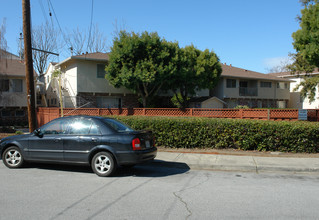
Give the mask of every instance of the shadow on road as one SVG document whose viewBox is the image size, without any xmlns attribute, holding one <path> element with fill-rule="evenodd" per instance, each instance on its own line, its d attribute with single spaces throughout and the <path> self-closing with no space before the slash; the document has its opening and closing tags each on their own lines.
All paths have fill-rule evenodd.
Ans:
<svg viewBox="0 0 319 220">
<path fill-rule="evenodd" d="M 176 162 L 171 162 L 158 160 L 154 160 L 154 161 L 143 164 L 137 165 L 131 168 L 119 167 L 113 177 L 123 177 L 127 176 L 146 177 L 162 177 L 175 175 L 185 173 L 189 171 L 190 169 L 188 165 L 184 163 Z M 93 174 L 93 172 L 89 166 L 78 166 L 74 165 L 56 164 L 29 163 L 23 168 L 25 169 L 32 168 L 58 171 L 69 172 L 89 173 Z"/>
<path fill-rule="evenodd" d="M 114 176 L 116 177 L 127 176 L 148 177 L 163 177 L 175 175 L 185 173 L 189 171 L 190 169 L 188 165 L 184 163 L 174 162 L 163 161 L 159 160 L 155 160 L 155 161 L 143 164 L 137 165 L 132 168 L 119 168 L 117 172 Z"/>
</svg>

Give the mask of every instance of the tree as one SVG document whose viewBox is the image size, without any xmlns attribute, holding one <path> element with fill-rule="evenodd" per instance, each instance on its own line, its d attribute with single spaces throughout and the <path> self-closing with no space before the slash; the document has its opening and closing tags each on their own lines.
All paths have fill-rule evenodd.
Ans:
<svg viewBox="0 0 319 220">
<path fill-rule="evenodd" d="M 3 54 L 2 53 L 7 50 L 7 42 L 5 38 L 6 29 L 5 20 L 4 18 L 0 26 L 0 58 L 1 58 Z"/>
<path fill-rule="evenodd" d="M 291 63 L 291 61 L 293 57 L 290 55 L 289 57 L 284 59 L 279 62 L 281 63 L 276 66 L 270 67 L 272 68 L 267 68 L 267 72 L 270 73 L 288 72 L 290 71 L 289 66 Z"/>
<path fill-rule="evenodd" d="M 182 108 L 188 107 L 190 98 L 196 94 L 196 91 L 203 89 L 210 89 L 214 88 L 218 81 L 222 71 L 218 56 L 214 52 L 207 49 L 203 51 L 197 49 L 192 45 L 180 49 L 178 67 L 177 71 L 169 81 L 167 89 L 171 89 L 175 94 L 172 100 L 175 105 Z"/>
<path fill-rule="evenodd" d="M 107 72 L 106 77 L 112 85 L 118 88 L 119 87 L 123 86 L 133 91 L 141 97 L 143 106 L 147 107 L 150 101 L 157 93 L 176 71 L 177 69 L 177 58 L 178 44 L 176 43 L 169 42 L 159 37 L 157 33 L 153 33 L 143 32 L 142 34 L 130 33 L 123 31 L 121 31 L 117 37 L 115 37 L 109 58 L 109 63 L 106 69 Z"/>
<path fill-rule="evenodd" d="M 49 23 L 47 23 L 36 27 L 32 29 L 32 48 L 50 52 L 54 52 L 58 51 L 59 48 L 60 50 L 59 32 L 54 29 Z M 46 67 L 47 69 L 49 59 L 53 56 L 52 54 L 40 51 L 34 50 L 32 52 L 33 58 L 33 62 L 35 70 L 41 75 L 45 73 Z"/>
<path fill-rule="evenodd" d="M 68 48 L 72 48 L 72 50 L 75 55 L 79 55 L 83 53 L 90 52 L 88 53 L 99 52 L 105 52 L 108 48 L 106 44 L 107 41 L 106 38 L 100 30 L 99 31 L 98 25 L 94 25 L 91 30 L 91 34 L 89 33 L 90 31 L 82 30 L 78 28 L 74 29 L 66 35 L 65 34 L 65 38 L 68 43 Z"/>
<path fill-rule="evenodd" d="M 304 7 L 301 11 L 301 17 L 299 17 L 300 29 L 293 33 L 292 36 L 294 41 L 293 44 L 297 54 L 293 54 L 294 63 L 288 66 L 293 74 L 299 74 L 304 72 L 309 73 L 313 72 L 316 67 L 319 67 L 319 27 L 318 23 L 319 19 L 319 0 L 300 0 Z M 309 77 L 310 74 L 306 74 L 305 80 L 297 87 L 303 86 L 301 92 L 301 96 L 309 98 L 310 102 L 314 101 L 315 94 L 316 88 L 319 82 L 319 77 Z"/>
</svg>

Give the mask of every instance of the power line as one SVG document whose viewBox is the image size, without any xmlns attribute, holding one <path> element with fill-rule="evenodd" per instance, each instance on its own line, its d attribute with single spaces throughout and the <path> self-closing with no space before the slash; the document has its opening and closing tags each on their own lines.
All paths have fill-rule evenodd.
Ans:
<svg viewBox="0 0 319 220">
<path fill-rule="evenodd" d="M 54 9 L 52 4 L 50 0 L 48 0 L 48 4 L 49 3 L 51 7 L 56 20 L 60 31 L 63 37 L 63 38 L 67 45 L 70 44 L 71 46 L 71 43 L 66 40 L 64 35 L 62 31 L 62 29 L 60 25 Z"/>
<path fill-rule="evenodd" d="M 87 44 L 87 52 L 88 50 L 91 39 L 91 31 L 92 27 L 93 15 L 93 6 L 94 0 L 92 0 L 91 13 L 91 19 L 89 32 L 89 36 Z"/>
<path fill-rule="evenodd" d="M 41 8 L 41 10 L 43 14 L 44 20 L 45 18 L 46 23 L 48 23 L 47 17 L 42 3 L 42 0 L 38 0 L 39 4 Z"/>
<path fill-rule="evenodd" d="M 54 29 L 54 25 L 52 17 L 52 13 L 51 13 L 49 1 L 47 1 L 48 5 L 49 14 L 52 26 Z"/>
</svg>

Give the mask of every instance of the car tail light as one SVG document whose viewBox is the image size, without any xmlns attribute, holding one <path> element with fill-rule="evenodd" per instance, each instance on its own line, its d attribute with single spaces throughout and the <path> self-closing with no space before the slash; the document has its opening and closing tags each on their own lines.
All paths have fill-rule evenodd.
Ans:
<svg viewBox="0 0 319 220">
<path fill-rule="evenodd" d="M 141 142 L 139 138 L 136 138 L 132 140 L 132 146 L 133 150 L 141 150 Z"/>
<path fill-rule="evenodd" d="M 155 147 L 155 141 L 156 141 L 155 137 L 153 137 L 153 147 Z"/>
</svg>

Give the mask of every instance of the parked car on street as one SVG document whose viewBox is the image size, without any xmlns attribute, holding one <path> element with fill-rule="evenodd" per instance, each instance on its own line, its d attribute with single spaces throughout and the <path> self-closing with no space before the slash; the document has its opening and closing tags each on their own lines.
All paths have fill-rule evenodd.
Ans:
<svg viewBox="0 0 319 220">
<path fill-rule="evenodd" d="M 90 165 L 93 171 L 99 176 L 103 177 L 112 175 L 118 166 L 133 166 L 140 163 L 152 160 L 156 157 L 157 151 L 153 135 L 150 131 L 136 131 L 117 120 L 112 118 L 89 116 L 70 116 L 56 119 L 51 121 L 40 128 L 29 134 L 8 137 L 0 140 L 0 153 L 4 164 L 10 168 L 18 168 L 24 165 L 25 162 L 38 162 L 80 164 L 85 164 Z"/>
</svg>

